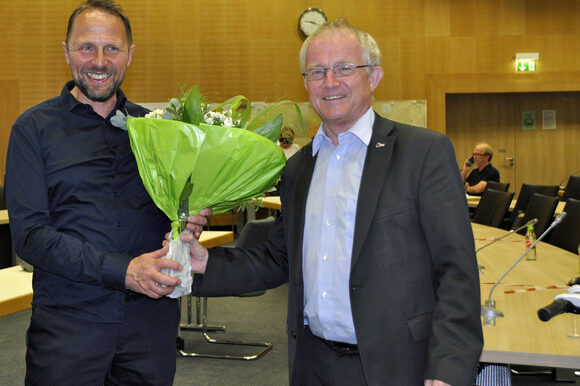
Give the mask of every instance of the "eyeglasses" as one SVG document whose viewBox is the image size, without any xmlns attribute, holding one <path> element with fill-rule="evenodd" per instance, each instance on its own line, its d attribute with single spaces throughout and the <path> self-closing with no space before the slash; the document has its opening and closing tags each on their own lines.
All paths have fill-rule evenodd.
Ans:
<svg viewBox="0 0 580 386">
<path fill-rule="evenodd" d="M 474 156 L 484 156 L 488 154 L 473 153 L 471 154 Z"/>
<path fill-rule="evenodd" d="M 367 67 L 372 67 L 372 64 L 360 65 L 356 65 L 352 63 L 342 63 L 329 68 L 319 67 L 315 67 L 308 69 L 304 71 L 303 76 L 307 81 L 315 81 L 324 79 L 328 70 L 332 70 L 336 77 L 348 77 L 354 75 L 357 69 Z"/>
</svg>

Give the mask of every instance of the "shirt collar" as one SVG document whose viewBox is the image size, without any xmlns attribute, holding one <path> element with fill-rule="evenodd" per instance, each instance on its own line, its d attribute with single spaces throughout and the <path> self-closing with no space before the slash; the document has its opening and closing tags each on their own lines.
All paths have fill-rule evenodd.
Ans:
<svg viewBox="0 0 580 386">
<path fill-rule="evenodd" d="M 93 111 L 92 107 L 79 101 L 72 95 L 71 91 L 75 86 L 75 82 L 72 80 L 66 83 L 63 88 L 61 92 L 60 99 L 62 105 L 65 110 L 70 111 Z M 117 94 L 117 100 L 115 108 L 112 110 L 111 114 L 114 115 L 116 110 L 120 109 L 122 112 L 127 99 L 125 95 L 121 89 L 118 89 Z"/>
<path fill-rule="evenodd" d="M 349 133 L 357 138 L 367 146 L 369 145 L 372 133 L 372 128 L 374 123 L 375 117 L 372 107 L 370 107 L 355 123 L 347 132 L 339 134 L 339 143 L 341 137 Z M 313 156 L 316 155 L 324 140 L 331 143 L 331 139 L 327 135 L 323 122 L 319 128 L 312 142 Z"/>
</svg>

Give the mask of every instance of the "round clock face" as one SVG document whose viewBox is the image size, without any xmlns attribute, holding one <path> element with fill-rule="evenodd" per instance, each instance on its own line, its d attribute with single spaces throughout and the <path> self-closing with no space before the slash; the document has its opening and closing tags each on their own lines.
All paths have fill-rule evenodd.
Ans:
<svg viewBox="0 0 580 386">
<path fill-rule="evenodd" d="M 299 28 L 302 34 L 308 36 L 318 29 L 318 27 L 327 21 L 326 16 L 323 11 L 317 8 L 309 8 L 300 15 L 299 21 Z"/>
</svg>

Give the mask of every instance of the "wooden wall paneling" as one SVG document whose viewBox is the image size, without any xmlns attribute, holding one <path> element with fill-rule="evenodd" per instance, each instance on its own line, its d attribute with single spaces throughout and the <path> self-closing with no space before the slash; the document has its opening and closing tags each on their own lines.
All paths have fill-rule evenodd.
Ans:
<svg viewBox="0 0 580 386">
<path fill-rule="evenodd" d="M 431 77 L 445 75 L 476 83 L 456 92 L 485 92 L 498 87 L 503 92 L 533 91 L 544 75 L 539 73 L 527 78 L 531 85 L 527 89 L 520 84 L 527 82 L 525 76 L 513 81 L 513 57 L 516 52 L 532 51 L 540 53 L 540 72 L 558 72 L 560 77 L 549 91 L 562 90 L 556 84 L 579 82 L 577 76 L 567 79 L 567 75 L 578 71 L 580 63 L 580 0 L 528 0 L 524 2 L 508 0 L 414 0 L 403 2 L 396 0 L 368 0 L 363 7 L 353 1 L 335 0 L 276 2 L 265 0 L 214 1 L 188 0 L 160 1 L 119 0 L 131 19 L 137 49 L 123 87 L 133 101 L 165 101 L 178 94 L 178 84 L 199 84 L 203 90 L 221 99 L 240 93 L 255 101 L 271 101 L 284 98 L 305 101 L 307 97 L 298 73 L 298 54 L 302 41 L 297 30 L 298 15 L 309 6 L 321 7 L 330 18 L 344 16 L 376 37 L 383 52 L 384 78 L 375 95 L 377 100 L 428 99 L 430 128 L 445 132 L 445 97 L 438 96 L 439 103 L 433 104 L 433 91 L 429 84 Z M 4 0 L 0 14 L 0 29 L 2 33 L 0 66 L 4 73 L 19 80 L 18 112 L 56 95 L 70 76 L 59 44 L 64 38 L 68 16 L 81 0 L 60 0 L 27 2 Z M 482 82 L 501 82 L 507 78 L 507 85 L 489 85 Z M 446 90 L 444 83 L 438 90 Z"/>
<path fill-rule="evenodd" d="M 426 94 L 428 113 L 428 127 L 434 130 L 446 133 L 445 98 L 446 94 L 463 93 L 498 93 L 521 92 L 545 92 L 568 91 L 580 91 L 580 71 L 567 72 L 524 74 L 514 74 L 487 73 L 475 74 L 470 73 L 458 74 L 426 74 Z"/>
<path fill-rule="evenodd" d="M 566 183 L 568 176 L 580 167 L 579 151 L 580 147 L 579 134 L 580 122 L 578 115 L 580 108 L 580 92 L 571 92 L 569 93 L 537 93 L 521 94 L 515 101 L 515 115 L 520 121 L 515 130 L 517 147 L 516 154 L 516 162 L 518 162 L 518 183 L 528 182 L 540 184 L 553 184 Z M 536 130 L 521 130 L 521 110 L 532 110 L 536 112 Z M 555 130 L 544 130 L 542 122 L 542 110 L 555 110 L 557 126 Z"/>
<path fill-rule="evenodd" d="M 492 164 L 499 170 L 501 182 L 507 182 L 511 184 L 510 191 L 517 191 L 516 176 L 515 169 L 505 157 L 514 157 L 515 150 L 514 131 L 513 94 L 447 94 L 447 134 L 451 139 L 455 149 L 458 164 L 461 168 L 464 162 L 471 154 L 475 145 L 481 142 L 487 142 L 494 150 Z"/>
<path fill-rule="evenodd" d="M 19 87 L 19 79 L 0 79 L 0 104 L 2 113 L 0 113 L 0 185 L 3 184 L 6 164 L 6 155 L 9 141 L 10 131 L 13 124 L 18 115 Z"/>
<path fill-rule="evenodd" d="M 457 153 L 458 164 L 461 165 L 477 141 L 487 141 L 495 150 L 493 164 L 500 172 L 502 182 L 511 182 L 510 190 L 518 193 L 522 183 L 544 184 L 555 185 L 566 181 L 568 176 L 580 167 L 579 151 L 580 145 L 578 130 L 580 123 L 578 116 L 580 92 L 555 93 L 494 93 L 472 94 L 448 94 L 447 99 L 447 132 L 453 143 Z M 542 110 L 556 109 L 557 128 L 553 130 L 545 130 L 542 125 Z M 524 110 L 536 111 L 536 130 L 522 130 L 522 114 Z M 506 157 L 514 157 L 514 166 L 512 167 Z"/>
</svg>

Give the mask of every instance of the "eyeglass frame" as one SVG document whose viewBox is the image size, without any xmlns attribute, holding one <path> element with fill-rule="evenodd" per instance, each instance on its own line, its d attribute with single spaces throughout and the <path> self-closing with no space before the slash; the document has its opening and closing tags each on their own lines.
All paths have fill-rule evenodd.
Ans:
<svg viewBox="0 0 580 386">
<path fill-rule="evenodd" d="M 370 67 L 375 67 L 371 64 L 359 65 L 352 63 L 347 62 L 345 63 L 340 63 L 331 67 L 313 67 L 306 70 L 302 73 L 302 75 L 306 81 L 314 81 L 323 80 L 326 76 L 328 70 L 332 70 L 336 77 L 349 77 L 355 74 L 357 69 L 361 68 Z M 352 66 L 354 70 L 352 74 L 345 75 L 341 75 L 337 74 L 339 68 L 347 65 Z M 313 70 L 323 70 L 323 76 L 318 79 L 308 79 L 308 73 Z"/>
<path fill-rule="evenodd" d="M 478 153 L 472 153 L 472 156 L 485 156 L 490 154 L 488 153 L 482 153 L 484 154 Z"/>
</svg>

